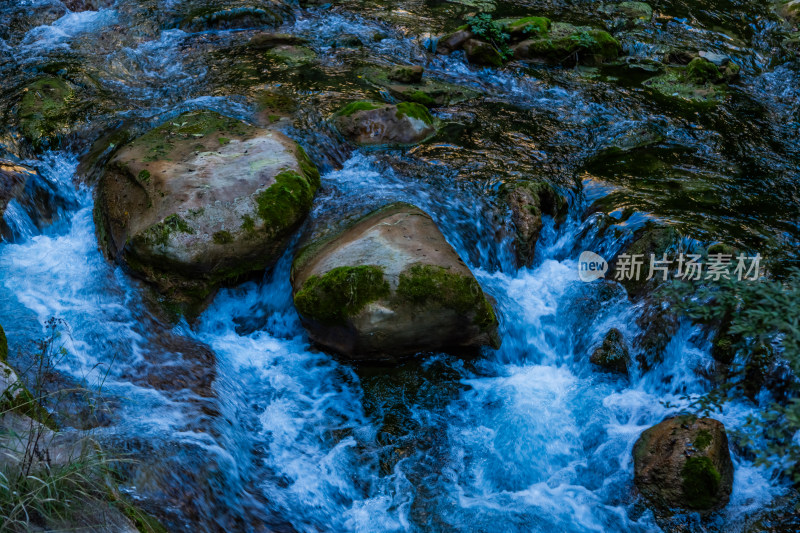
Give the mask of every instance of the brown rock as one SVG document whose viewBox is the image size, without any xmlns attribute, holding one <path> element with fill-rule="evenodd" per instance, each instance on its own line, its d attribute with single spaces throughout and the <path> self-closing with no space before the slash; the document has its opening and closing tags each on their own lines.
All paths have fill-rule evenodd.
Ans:
<svg viewBox="0 0 800 533">
<path fill-rule="evenodd" d="M 728 447 L 728 441 L 723 424 L 713 419 L 686 415 L 669 418 L 644 431 L 634 446 L 634 483 L 658 512 L 666 512 L 675 508 L 703 511 L 718 509 L 726 505 L 732 490 L 734 471 Z"/>
</svg>

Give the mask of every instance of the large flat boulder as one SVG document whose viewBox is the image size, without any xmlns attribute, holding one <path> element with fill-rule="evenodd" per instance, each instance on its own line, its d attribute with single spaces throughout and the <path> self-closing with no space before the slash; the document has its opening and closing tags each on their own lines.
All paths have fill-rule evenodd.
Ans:
<svg viewBox="0 0 800 533">
<path fill-rule="evenodd" d="M 314 194 L 319 185 L 319 173 L 299 145 L 279 132 L 255 127 L 210 111 L 197 111 L 184 114 L 157 127 L 122 148 L 107 165 L 97 188 L 96 217 L 99 240 L 111 256 L 127 263 L 133 270 L 160 289 L 170 300 L 197 304 L 210 295 L 216 287 L 244 275 L 262 270 L 277 260 L 294 230 L 299 226 L 310 209 Z"/>
<path fill-rule="evenodd" d="M 463 350 L 473 351 L 483 346 L 498 346 L 497 321 L 491 304 L 470 271 L 444 237 L 430 216 L 416 207 L 403 203 L 395 203 L 373 212 L 339 233 L 322 240 L 313 242 L 301 250 L 293 263 L 292 280 L 295 305 L 312 340 L 326 348 L 355 359 L 376 360 L 410 356 L 422 351 Z"/>
</svg>

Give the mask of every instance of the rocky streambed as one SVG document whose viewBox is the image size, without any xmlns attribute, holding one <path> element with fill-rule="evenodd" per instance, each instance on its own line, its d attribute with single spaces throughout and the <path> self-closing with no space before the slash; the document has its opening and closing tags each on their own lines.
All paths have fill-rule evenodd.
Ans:
<svg viewBox="0 0 800 533">
<path fill-rule="evenodd" d="M 792 398 L 797 379 L 774 351 L 748 370 L 741 395 L 715 409 L 697 409 L 698 400 L 727 381 L 736 360 L 726 323 L 702 324 L 680 315 L 664 298 L 658 277 L 613 281 L 626 253 L 673 260 L 686 251 L 708 261 L 714 254 L 759 253 L 771 274 L 796 265 L 798 234 L 797 30 L 792 3 L 626 2 L 359 1 L 355 2 L 38 0 L 0 7 L 7 22 L 0 28 L 3 128 L 0 132 L 0 313 L 5 407 L 4 428 L 32 419 L 69 439 L 86 432 L 109 453 L 131 458 L 119 466 L 119 495 L 171 531 L 587 531 L 608 530 L 755 531 L 796 529 L 797 493 L 781 464 L 756 460 L 766 438 L 747 423 L 775 398 Z M 19 409 L 38 342 L 56 324 L 62 349 L 48 386 L 68 405 Z M 608 279 L 580 281 L 578 256 L 587 249 L 609 260 Z M 68 394 L 78 384 L 91 392 L 91 408 Z M 124 527 L 155 528 L 149 517 Z"/>
</svg>

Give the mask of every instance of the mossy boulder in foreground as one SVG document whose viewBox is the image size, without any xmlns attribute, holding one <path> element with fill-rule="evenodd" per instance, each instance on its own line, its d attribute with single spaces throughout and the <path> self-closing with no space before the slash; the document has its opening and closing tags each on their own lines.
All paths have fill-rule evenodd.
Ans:
<svg viewBox="0 0 800 533">
<path fill-rule="evenodd" d="M 311 242 L 298 253 L 292 268 L 292 281 L 295 305 L 312 340 L 324 347 L 354 359 L 371 360 L 386 360 L 413 355 L 419 352 L 444 350 L 473 351 L 483 346 L 498 346 L 497 321 L 491 304 L 470 271 L 446 240 L 430 217 L 418 208 L 404 203 L 395 203 L 376 211 L 357 221 L 347 229 L 320 241 Z"/>
<path fill-rule="evenodd" d="M 112 257 L 124 261 L 137 273 L 153 284 L 172 302 L 189 304 L 188 311 L 211 295 L 217 286 L 265 268 L 278 259 L 291 235 L 309 212 L 319 181 L 319 173 L 299 146 L 280 132 L 255 127 L 210 111 L 198 111 L 183 114 L 155 128 L 122 148 L 106 167 L 97 188 L 96 218 L 99 241 Z"/>
<path fill-rule="evenodd" d="M 726 506 L 732 490 L 734 470 L 730 455 L 726 433 L 723 424 L 713 419 L 686 415 L 669 418 L 644 431 L 634 446 L 634 481 L 638 489 L 648 500 L 657 512 L 663 513 L 673 509 L 708 511 Z"/>
<path fill-rule="evenodd" d="M 419 143 L 436 133 L 436 122 L 425 106 L 412 102 L 403 102 L 396 105 L 367 101 L 356 101 L 348 104 L 333 115 L 332 121 L 340 133 L 351 141 L 364 145 L 407 145 Z"/>
</svg>

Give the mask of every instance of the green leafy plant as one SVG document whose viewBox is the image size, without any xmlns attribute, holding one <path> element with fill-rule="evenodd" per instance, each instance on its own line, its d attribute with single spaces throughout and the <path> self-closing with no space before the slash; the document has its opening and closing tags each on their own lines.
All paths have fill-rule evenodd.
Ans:
<svg viewBox="0 0 800 533">
<path fill-rule="evenodd" d="M 504 61 L 513 57 L 513 53 L 509 47 L 510 35 L 504 31 L 504 27 L 499 23 L 493 20 L 490 14 L 486 13 L 482 13 L 468 19 L 467 23 L 471 32 L 476 36 L 485 40 L 491 44 L 500 55 Z"/>
</svg>

